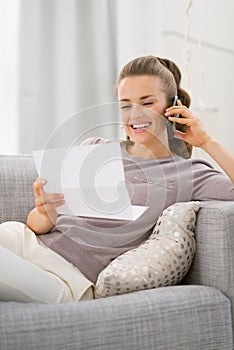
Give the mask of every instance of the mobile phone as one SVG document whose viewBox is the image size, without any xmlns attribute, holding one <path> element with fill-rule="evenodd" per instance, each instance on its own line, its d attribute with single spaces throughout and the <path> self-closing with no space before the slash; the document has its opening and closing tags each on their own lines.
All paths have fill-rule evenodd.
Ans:
<svg viewBox="0 0 234 350">
<path fill-rule="evenodd" d="M 173 102 L 172 106 L 176 106 L 177 104 L 178 96 L 176 95 L 175 97 L 174 95 Z"/>
<path fill-rule="evenodd" d="M 171 139 L 174 137 L 174 133 L 176 130 L 176 123 L 168 120 L 167 118 L 166 123 L 168 125 L 167 129 L 168 133 L 168 138 Z M 176 94 L 173 99 L 172 106 L 176 106 L 177 104 L 178 97 Z M 172 115 L 175 117 L 179 117 L 180 115 L 178 114 Z"/>
<path fill-rule="evenodd" d="M 176 96 L 178 95 L 174 96 L 172 106 L 177 106 L 177 104 L 178 96 Z M 172 130 L 175 131 L 176 131 L 176 123 L 174 122 L 170 122 L 172 125 Z M 180 116 L 180 114 L 174 114 L 173 117 L 179 118 Z"/>
</svg>

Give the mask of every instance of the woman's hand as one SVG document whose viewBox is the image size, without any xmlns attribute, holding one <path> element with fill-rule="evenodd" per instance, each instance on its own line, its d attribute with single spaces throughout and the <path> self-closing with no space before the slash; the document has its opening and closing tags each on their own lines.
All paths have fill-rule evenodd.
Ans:
<svg viewBox="0 0 234 350">
<path fill-rule="evenodd" d="M 35 181 L 33 185 L 34 194 L 35 200 L 35 208 L 30 211 L 27 218 L 27 226 L 31 229 L 37 234 L 41 234 L 49 232 L 53 228 L 58 215 L 56 209 L 58 207 L 65 203 L 63 194 L 53 193 L 45 193 L 44 186 L 46 185 L 46 181 L 41 179 L 38 177 Z"/>
<path fill-rule="evenodd" d="M 57 217 L 57 213 L 56 208 L 64 204 L 65 203 L 63 194 L 53 193 L 46 193 L 44 189 L 45 184 L 46 185 L 47 181 L 42 179 L 38 177 L 33 184 L 34 195 L 35 199 L 35 204 L 36 208 L 39 213 L 48 217 L 52 220 L 50 221 L 55 221 Z"/>
<path fill-rule="evenodd" d="M 175 131 L 174 136 L 179 138 L 193 146 L 197 147 L 204 148 L 207 143 L 212 139 L 207 133 L 202 124 L 199 118 L 190 111 L 187 107 L 183 106 L 180 100 L 177 101 L 177 106 L 173 106 L 166 109 L 165 115 L 171 122 L 175 122 L 179 124 L 186 125 L 187 129 L 185 133 L 177 130 Z M 174 117 L 175 114 L 180 114 L 183 118 Z"/>
<path fill-rule="evenodd" d="M 208 134 L 204 128 L 199 118 L 192 113 L 187 107 L 183 106 L 181 102 L 178 99 L 177 103 L 178 105 L 167 108 L 165 115 L 170 121 L 185 125 L 187 126 L 187 129 L 184 133 L 177 130 L 174 135 L 179 138 L 196 147 L 200 147 L 211 156 L 224 171 L 228 176 L 234 185 L 234 155 L 222 146 L 220 143 L 210 136 Z M 183 118 L 172 117 L 175 114 L 181 114 Z"/>
</svg>

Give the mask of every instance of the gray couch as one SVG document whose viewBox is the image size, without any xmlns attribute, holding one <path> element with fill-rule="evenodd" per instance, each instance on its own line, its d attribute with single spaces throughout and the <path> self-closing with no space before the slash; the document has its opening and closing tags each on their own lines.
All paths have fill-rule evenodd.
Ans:
<svg viewBox="0 0 234 350">
<path fill-rule="evenodd" d="M 45 304 L 10 302 L 0 302 L 0 350 L 30 350 L 34 349 L 53 350 L 93 349 L 98 350 L 124 349 L 145 350 L 151 349 L 162 350 L 172 349 L 185 350 L 210 350 L 224 350 L 233 348 L 232 308 L 234 297 L 234 202 L 204 202 L 198 215 L 196 231 L 197 250 L 195 260 L 189 273 L 181 285 L 155 289 L 95 300 L 62 304 Z M 0 163 L 0 221 L 15 220 L 25 222 L 26 216 L 34 204 L 32 188 L 32 183 L 36 176 L 32 156 L 20 155 L 22 156 L 0 156 Z M 7 268 L 7 266 L 1 266 L 0 271 Z"/>
</svg>

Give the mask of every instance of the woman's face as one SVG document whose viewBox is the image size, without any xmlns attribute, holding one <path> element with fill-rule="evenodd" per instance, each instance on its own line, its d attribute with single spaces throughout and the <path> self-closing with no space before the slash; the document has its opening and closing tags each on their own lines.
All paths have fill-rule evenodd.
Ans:
<svg viewBox="0 0 234 350">
<path fill-rule="evenodd" d="M 145 76 L 137 76 L 127 77 L 121 80 L 118 87 L 118 99 L 120 106 L 120 112 L 125 131 L 130 138 L 132 140 L 137 143 L 146 144 L 156 138 L 160 139 L 160 135 L 165 134 L 166 130 L 164 112 L 167 105 L 167 100 L 162 88 L 162 83 L 158 77 L 143 75 Z"/>
</svg>

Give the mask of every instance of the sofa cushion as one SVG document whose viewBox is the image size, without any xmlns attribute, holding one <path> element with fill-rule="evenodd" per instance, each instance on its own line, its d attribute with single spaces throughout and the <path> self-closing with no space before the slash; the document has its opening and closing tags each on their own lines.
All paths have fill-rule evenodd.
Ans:
<svg viewBox="0 0 234 350">
<path fill-rule="evenodd" d="M 196 214 L 200 206 L 199 202 L 176 203 L 165 209 L 159 218 L 153 232 L 147 241 L 138 247 L 123 254 L 111 262 L 99 275 L 96 283 L 95 290 L 96 298 L 126 293 L 134 291 L 178 284 L 184 277 L 187 273 L 192 263 L 195 250 L 194 234 L 196 218 Z"/>
<path fill-rule="evenodd" d="M 0 192 L 1 196 L 0 205 L 0 223 L 6 221 L 15 221 L 26 222 L 26 218 L 29 212 L 34 206 L 34 198 L 33 194 L 32 185 L 37 175 L 34 164 L 33 157 L 30 155 L 2 155 L 0 158 Z"/>
</svg>

